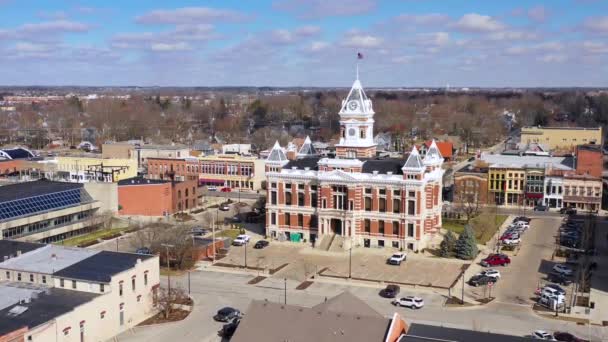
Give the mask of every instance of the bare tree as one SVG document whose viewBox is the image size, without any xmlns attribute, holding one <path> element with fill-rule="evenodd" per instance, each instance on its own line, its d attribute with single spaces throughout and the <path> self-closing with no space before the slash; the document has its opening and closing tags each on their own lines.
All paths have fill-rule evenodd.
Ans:
<svg viewBox="0 0 608 342">
<path fill-rule="evenodd" d="M 157 300 L 157 305 L 164 318 L 168 319 L 171 314 L 175 309 L 175 306 L 188 300 L 188 297 L 183 289 L 179 288 L 172 288 L 168 290 L 164 288 L 160 288 L 158 293 Z"/>
<path fill-rule="evenodd" d="M 456 185 L 455 198 L 454 196 L 455 210 L 464 215 L 466 219 L 466 223 L 468 224 L 472 218 L 478 215 L 480 208 L 480 204 L 479 185 L 477 182 L 468 180 L 463 180 Z"/>
</svg>

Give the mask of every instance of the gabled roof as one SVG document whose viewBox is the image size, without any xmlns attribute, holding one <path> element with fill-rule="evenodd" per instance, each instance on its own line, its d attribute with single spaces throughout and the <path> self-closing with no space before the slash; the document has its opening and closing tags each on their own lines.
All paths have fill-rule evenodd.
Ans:
<svg viewBox="0 0 608 342">
<path fill-rule="evenodd" d="M 418 151 L 416 147 L 414 146 L 408 157 L 408 158 L 403 166 L 402 170 L 411 170 L 416 171 L 424 168 L 422 160 Z"/>
<path fill-rule="evenodd" d="M 423 163 L 426 165 L 431 164 L 435 164 L 443 162 L 443 158 L 438 147 L 434 139 L 429 146 L 424 158 Z"/>
<path fill-rule="evenodd" d="M 451 158 L 453 153 L 453 146 L 452 142 L 444 141 L 437 142 L 436 140 L 436 146 L 437 146 L 442 157 L 446 158 Z M 425 145 L 428 149 L 432 145 L 433 141 L 427 141 L 426 140 Z"/>
<path fill-rule="evenodd" d="M 287 157 L 285 153 L 279 144 L 277 140 L 269 154 L 268 158 L 265 160 L 268 162 L 284 162 L 288 161 Z"/>
<path fill-rule="evenodd" d="M 361 83 L 358 78 L 354 82 L 349 93 L 345 99 L 343 100 L 341 109 L 339 113 L 340 115 L 345 114 L 374 114 L 372 107 L 371 100 L 367 96 L 364 91 Z M 350 102 L 358 104 L 356 108 L 350 108 L 349 104 Z"/>
<path fill-rule="evenodd" d="M 307 136 L 298 152 L 298 157 L 306 156 L 311 155 L 315 155 L 317 154 L 315 149 L 309 137 Z"/>
<path fill-rule="evenodd" d="M 347 313 L 353 315 L 382 318 L 383 316 L 362 300 L 348 291 L 345 291 L 340 294 L 324 302 L 312 307 L 312 309 L 318 312 L 327 313 L 331 312 L 340 313 Z"/>
</svg>

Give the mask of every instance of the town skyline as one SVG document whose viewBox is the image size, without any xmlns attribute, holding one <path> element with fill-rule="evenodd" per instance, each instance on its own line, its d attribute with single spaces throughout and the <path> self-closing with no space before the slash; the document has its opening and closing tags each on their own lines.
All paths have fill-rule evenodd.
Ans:
<svg viewBox="0 0 608 342">
<path fill-rule="evenodd" d="M 405 1 L 397 3 L 372 0 L 341 0 L 332 2 L 283 0 L 244 4 L 235 1 L 200 3 L 185 0 L 168 6 L 158 2 L 126 4 L 87 2 L 86 6 L 72 2 L 19 2 L 0 0 L 0 7 L 6 18 L 0 26 L 0 37 L 2 85 L 95 86 L 200 86 L 347 87 L 354 77 L 357 52 L 362 53 L 361 78 L 365 87 L 477 87 L 606 87 L 608 83 L 602 76 L 606 72 L 608 17 L 596 14 L 608 12 L 607 3 L 589 0 L 525 1 L 503 4 L 474 1 L 448 7 L 439 2 Z"/>
</svg>

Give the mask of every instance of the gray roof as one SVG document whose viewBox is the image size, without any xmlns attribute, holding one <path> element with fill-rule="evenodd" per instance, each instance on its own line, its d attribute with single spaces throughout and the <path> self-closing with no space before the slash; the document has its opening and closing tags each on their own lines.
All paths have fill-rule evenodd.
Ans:
<svg viewBox="0 0 608 342">
<path fill-rule="evenodd" d="M 535 339 L 523 337 L 468 330 L 450 328 L 413 323 L 408 329 L 407 334 L 401 337 L 398 342 L 440 341 L 445 342 L 485 342 L 489 341 L 496 342 L 510 342 L 537 341 Z"/>
<path fill-rule="evenodd" d="M 135 254 L 129 253 L 123 253 L 108 251 L 102 251 L 98 253 L 55 272 L 54 276 L 57 277 L 97 282 L 109 283 L 114 275 L 135 267 L 139 260 L 144 260 L 155 257 L 154 255 Z"/>
<path fill-rule="evenodd" d="M 383 318 L 381 314 L 376 311 L 365 302 L 348 291 L 346 291 L 324 302 L 313 307 L 312 309 L 318 312 L 327 313 L 333 312 L 336 313 L 347 313 L 353 315 L 370 317 Z"/>
<path fill-rule="evenodd" d="M 84 187 L 82 183 L 73 183 L 53 181 L 43 179 L 41 180 L 4 185 L 0 187 L 0 203 L 10 201 L 29 198 L 35 196 L 50 194 Z"/>
<path fill-rule="evenodd" d="M 100 252 L 87 249 L 66 247 L 49 244 L 43 247 L 21 255 L 21 256 L 9 259 L 0 263 L 0 268 L 36 273 L 51 274 L 70 266 L 80 261 L 99 253 Z"/>
<path fill-rule="evenodd" d="M 424 168 L 422 161 L 419 154 L 414 148 L 413 150 L 409 155 L 403 167 L 409 169 L 417 169 Z"/>
<path fill-rule="evenodd" d="M 40 293 L 45 291 L 46 288 L 38 286 L 32 286 L 28 283 L 8 282 L 0 282 L 0 311 L 10 306 L 18 303 L 23 300 L 30 299 Z"/>
<path fill-rule="evenodd" d="M 482 154 L 480 159 L 487 163 L 492 167 L 505 167 L 528 168 L 546 168 L 550 167 L 554 169 L 563 170 L 574 170 L 574 157 L 561 157 L 539 156 L 529 156 L 509 155 L 482 153 Z"/>
<path fill-rule="evenodd" d="M 21 254 L 29 252 L 45 246 L 46 244 L 25 242 L 9 240 L 0 240 L 0 263 L 6 258 L 4 257 L 11 258 L 16 257 L 19 251 Z"/>
<path fill-rule="evenodd" d="M 236 342 L 264 341 L 273 342 L 307 342 L 311 341 L 320 342 L 357 342 L 384 341 L 390 324 L 390 319 L 381 317 L 375 317 L 339 312 L 317 310 L 310 308 L 253 300 L 250 305 L 245 316 L 241 321 L 231 341 Z"/>
<path fill-rule="evenodd" d="M 40 293 L 28 303 L 16 304 L 0 310 L 0 336 L 4 335 L 27 326 L 30 330 L 74 310 L 75 308 L 92 300 L 98 296 L 98 294 L 78 291 L 73 291 L 55 288 L 51 288 L 46 291 Z M 17 307 L 23 312 L 15 316 L 8 314 Z M 0 286 L 0 298 L 5 294 Z M 78 328 L 72 325 L 73 330 Z"/>
</svg>

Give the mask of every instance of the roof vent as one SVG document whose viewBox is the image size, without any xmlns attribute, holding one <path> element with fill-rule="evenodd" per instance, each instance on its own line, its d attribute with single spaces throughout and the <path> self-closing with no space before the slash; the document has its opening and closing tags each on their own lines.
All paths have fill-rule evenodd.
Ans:
<svg viewBox="0 0 608 342">
<path fill-rule="evenodd" d="M 138 258 L 136 262 L 138 264 L 140 264 L 142 262 L 141 258 Z"/>
<path fill-rule="evenodd" d="M 292 169 L 293 170 L 297 170 L 297 167 L 296 166 L 292 166 L 291 170 Z"/>
<path fill-rule="evenodd" d="M 17 250 L 16 255 L 19 256 L 23 253 L 22 252 L 21 250 Z"/>
<path fill-rule="evenodd" d="M 304 167 L 305 171 L 309 171 L 310 169 L 310 167 L 305 167 L 305 169 Z"/>
<path fill-rule="evenodd" d="M 18 305 L 9 310 L 9 311 L 7 314 L 8 317 L 15 317 L 20 315 L 26 311 L 28 310 L 28 308 L 23 306 Z"/>
<path fill-rule="evenodd" d="M 51 256 L 52 260 L 57 260 L 57 255 L 53 253 Z"/>
<path fill-rule="evenodd" d="M 376 170 L 374 170 L 373 173 L 373 175 L 378 175 L 379 172 Z"/>
<path fill-rule="evenodd" d="M 9 258 L 9 256 L 5 255 L 4 257 L 4 261 L 8 260 Z"/>
<path fill-rule="evenodd" d="M 392 171 L 388 171 L 387 174 L 387 175 L 391 175 L 394 173 Z"/>
</svg>

